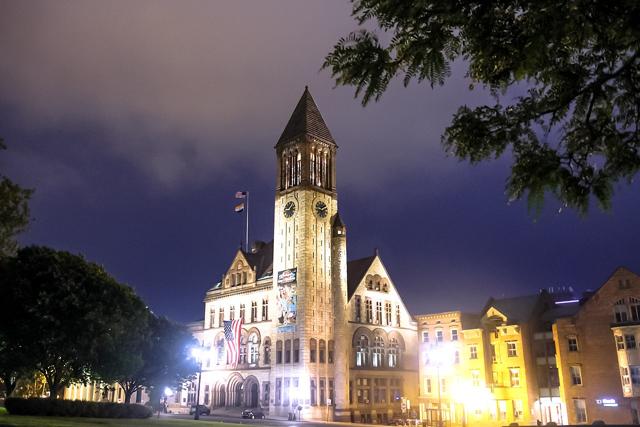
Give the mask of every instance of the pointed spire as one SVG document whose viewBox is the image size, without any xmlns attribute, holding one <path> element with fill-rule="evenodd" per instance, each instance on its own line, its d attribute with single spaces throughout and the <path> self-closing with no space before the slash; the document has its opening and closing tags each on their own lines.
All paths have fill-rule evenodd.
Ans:
<svg viewBox="0 0 640 427">
<path fill-rule="evenodd" d="M 284 143 L 302 135 L 308 135 L 316 137 L 330 143 L 336 144 L 327 126 L 324 121 L 320 112 L 306 85 L 305 89 L 288 122 L 283 132 L 278 141 L 278 145 Z"/>
</svg>

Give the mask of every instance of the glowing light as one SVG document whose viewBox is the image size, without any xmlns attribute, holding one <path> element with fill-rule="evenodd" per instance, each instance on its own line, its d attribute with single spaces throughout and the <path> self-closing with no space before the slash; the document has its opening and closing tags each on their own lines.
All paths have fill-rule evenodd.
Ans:
<svg viewBox="0 0 640 427">
<path fill-rule="evenodd" d="M 172 389 L 168 387 L 165 387 L 164 391 L 164 395 L 167 397 L 173 396 L 173 394 L 174 394 Z"/>
</svg>

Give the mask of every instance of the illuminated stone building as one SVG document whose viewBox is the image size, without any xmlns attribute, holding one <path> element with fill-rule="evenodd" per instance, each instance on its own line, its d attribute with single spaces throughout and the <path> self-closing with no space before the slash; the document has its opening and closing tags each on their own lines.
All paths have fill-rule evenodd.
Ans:
<svg viewBox="0 0 640 427">
<path fill-rule="evenodd" d="M 286 416 L 301 411 L 303 418 L 383 422 L 400 412 L 402 398 L 414 398 L 417 394 L 417 345 L 416 325 L 403 303 L 377 252 L 372 256 L 347 263 L 347 230 L 338 212 L 336 157 L 338 148 L 309 92 L 306 88 L 276 145 L 276 181 L 274 211 L 274 240 L 268 243 L 256 242 L 250 250 L 237 250 L 228 269 L 205 295 L 205 318 L 200 330 L 194 333 L 205 349 L 200 402 L 210 407 L 263 407 L 272 415 Z M 239 365 L 234 368 L 226 363 L 223 320 L 243 318 Z"/>
</svg>

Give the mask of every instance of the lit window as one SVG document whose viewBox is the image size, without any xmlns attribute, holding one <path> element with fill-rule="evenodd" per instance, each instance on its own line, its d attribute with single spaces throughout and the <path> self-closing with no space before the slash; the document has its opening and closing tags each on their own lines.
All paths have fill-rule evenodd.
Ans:
<svg viewBox="0 0 640 427">
<path fill-rule="evenodd" d="M 476 359 L 478 358 L 477 347 L 476 345 L 470 345 L 469 348 L 469 358 L 472 359 Z"/>
<path fill-rule="evenodd" d="M 640 300 L 636 298 L 633 297 L 629 298 L 630 307 L 629 305 L 631 316 L 632 321 L 640 321 Z"/>
<path fill-rule="evenodd" d="M 623 323 L 628 321 L 628 317 L 627 306 L 625 305 L 625 301 L 626 300 L 622 299 L 616 302 L 614 306 L 614 319 L 615 323 Z"/>
<path fill-rule="evenodd" d="M 432 393 L 432 385 L 430 377 L 425 380 L 425 387 L 426 393 Z"/>
<path fill-rule="evenodd" d="M 615 335 L 615 338 L 617 350 L 624 350 L 624 339 L 623 337 L 619 335 Z"/>
<path fill-rule="evenodd" d="M 509 369 L 510 379 L 510 386 L 513 387 L 519 387 L 520 385 L 519 370 L 518 368 L 511 368 Z"/>
<path fill-rule="evenodd" d="M 571 366 L 570 369 L 570 373 L 572 385 L 582 385 L 582 379 L 581 370 L 580 366 Z"/>
<path fill-rule="evenodd" d="M 424 343 L 428 343 L 429 341 L 429 335 L 428 331 L 423 331 L 422 334 L 422 342 Z"/>
<path fill-rule="evenodd" d="M 631 381 L 630 379 L 629 370 L 627 367 L 622 367 L 620 368 L 622 383 L 624 385 L 629 385 Z"/>
<path fill-rule="evenodd" d="M 440 343 L 444 341 L 443 331 L 441 330 L 436 330 L 436 342 Z"/>
<path fill-rule="evenodd" d="M 481 386 L 480 377 L 480 371 L 476 370 L 472 370 L 474 371 L 471 371 L 472 383 L 473 387 L 479 387 Z"/>
<path fill-rule="evenodd" d="M 585 399 L 573 399 L 574 404 L 574 408 L 576 415 L 576 421 L 579 423 L 586 423 L 587 421 L 586 404 Z"/>
<path fill-rule="evenodd" d="M 508 357 L 517 357 L 517 343 L 514 341 L 509 341 L 511 342 L 507 342 L 507 351 Z"/>
<path fill-rule="evenodd" d="M 451 332 L 451 341 L 458 341 L 458 330 L 456 329 L 452 329 Z"/>
</svg>

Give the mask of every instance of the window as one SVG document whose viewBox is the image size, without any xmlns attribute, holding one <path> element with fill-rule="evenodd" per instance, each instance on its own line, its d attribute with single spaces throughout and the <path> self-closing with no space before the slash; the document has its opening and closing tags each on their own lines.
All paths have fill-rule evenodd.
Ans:
<svg viewBox="0 0 640 427">
<path fill-rule="evenodd" d="M 366 322 L 369 323 L 373 323 L 372 303 L 371 299 L 365 297 Z"/>
<path fill-rule="evenodd" d="M 616 302 L 614 306 L 614 319 L 615 323 L 623 323 L 628 321 L 628 315 L 627 308 L 625 304 L 625 300 L 621 299 Z"/>
<path fill-rule="evenodd" d="M 640 300 L 636 298 L 632 297 L 629 300 L 631 317 L 632 321 L 640 321 Z"/>
<path fill-rule="evenodd" d="M 290 378 L 285 377 L 283 383 L 283 398 L 282 402 L 283 406 L 289 406 L 290 386 Z"/>
<path fill-rule="evenodd" d="M 311 378 L 310 383 L 310 403 L 313 407 L 317 405 L 317 393 L 316 380 Z"/>
<path fill-rule="evenodd" d="M 573 336 L 571 336 L 567 338 L 568 346 L 568 350 L 571 352 L 577 352 L 578 350 L 578 344 L 577 337 Z"/>
<path fill-rule="evenodd" d="M 246 334 L 241 336 L 239 351 L 239 359 L 238 363 L 241 364 L 246 364 L 247 362 L 247 338 Z"/>
<path fill-rule="evenodd" d="M 480 371 L 478 370 L 473 370 L 471 371 L 472 385 L 474 387 L 479 387 L 481 386 L 480 377 Z"/>
<path fill-rule="evenodd" d="M 316 361 L 317 343 L 315 339 L 311 338 L 310 341 L 310 363 L 316 363 Z"/>
<path fill-rule="evenodd" d="M 427 331 L 422 331 L 422 342 L 424 343 L 428 343 L 429 341 L 429 332 Z"/>
<path fill-rule="evenodd" d="M 329 378 L 328 381 L 328 396 L 330 400 L 332 405 L 335 405 L 334 390 L 334 380 L 331 378 Z"/>
<path fill-rule="evenodd" d="M 454 353 L 454 364 L 459 364 L 460 362 L 460 355 L 458 350 L 457 349 Z"/>
<path fill-rule="evenodd" d="M 517 343 L 514 341 L 509 341 L 511 342 L 507 342 L 507 353 L 508 357 L 517 357 Z"/>
<path fill-rule="evenodd" d="M 447 391 L 447 385 L 446 380 L 445 378 L 441 378 L 440 383 L 440 392 L 442 393 L 446 393 Z"/>
<path fill-rule="evenodd" d="M 329 340 L 328 345 L 328 363 L 333 364 L 334 362 L 334 342 L 333 340 Z"/>
<path fill-rule="evenodd" d="M 224 318 L 224 308 L 222 307 L 219 308 L 218 317 L 218 327 L 222 327 L 223 326 Z"/>
<path fill-rule="evenodd" d="M 426 378 L 425 383 L 425 387 L 426 393 L 432 393 L 432 383 L 431 378 Z"/>
<path fill-rule="evenodd" d="M 492 363 L 497 363 L 497 357 L 495 344 L 490 344 L 490 350 L 492 361 Z"/>
<path fill-rule="evenodd" d="M 284 345 L 284 363 L 291 363 L 291 341 L 290 339 L 286 339 Z"/>
<path fill-rule="evenodd" d="M 300 343 L 299 339 L 294 339 L 293 342 L 293 363 L 299 363 L 300 357 Z"/>
<path fill-rule="evenodd" d="M 387 301 L 386 303 L 385 301 L 385 308 L 386 324 L 387 326 L 391 326 L 392 324 L 392 307 L 391 303 Z"/>
<path fill-rule="evenodd" d="M 456 329 L 451 329 L 451 341 L 458 341 L 458 330 Z"/>
<path fill-rule="evenodd" d="M 257 321 L 257 302 L 253 301 L 251 304 L 251 315 L 250 320 L 252 323 Z"/>
<path fill-rule="evenodd" d="M 374 340 L 374 344 L 372 352 L 372 367 L 382 367 L 384 356 L 384 342 L 381 336 L 375 336 Z"/>
<path fill-rule="evenodd" d="M 210 386 L 208 385 L 205 386 L 204 401 L 204 405 L 209 405 L 210 395 Z"/>
<path fill-rule="evenodd" d="M 264 321 L 268 320 L 268 299 L 263 299 L 262 302 L 262 320 Z"/>
<path fill-rule="evenodd" d="M 401 323 L 400 305 L 396 305 L 396 326 L 400 327 Z"/>
<path fill-rule="evenodd" d="M 283 347 L 282 349 L 283 344 L 281 340 L 278 340 L 276 343 L 276 364 L 282 364 L 282 360 Z"/>
<path fill-rule="evenodd" d="M 510 386 L 513 387 L 519 387 L 520 385 L 519 369 L 517 368 L 509 368 L 510 382 Z"/>
<path fill-rule="evenodd" d="M 513 400 L 514 419 L 521 419 L 523 415 L 524 411 L 523 404 L 522 400 Z"/>
<path fill-rule="evenodd" d="M 469 358 L 474 360 L 477 359 L 478 359 L 477 346 L 478 345 L 470 345 L 469 348 Z"/>
<path fill-rule="evenodd" d="M 263 362 L 265 365 L 269 365 L 270 363 L 271 343 L 269 338 L 268 337 L 264 339 L 263 354 Z"/>
<path fill-rule="evenodd" d="M 225 359 L 225 349 L 224 340 L 225 339 L 221 338 L 216 341 L 216 363 L 217 365 L 221 365 Z"/>
<path fill-rule="evenodd" d="M 235 306 L 231 306 L 230 309 L 230 316 L 229 320 L 234 320 L 235 318 Z"/>
<path fill-rule="evenodd" d="M 640 366 L 632 366 L 630 367 L 631 375 L 631 380 L 632 384 L 636 385 L 640 385 Z"/>
<path fill-rule="evenodd" d="M 573 399 L 574 407 L 576 415 L 576 421 L 579 423 L 587 423 L 586 403 L 584 399 Z"/>
<path fill-rule="evenodd" d="M 245 304 L 240 304 L 239 314 L 239 318 L 245 323 Z"/>
<path fill-rule="evenodd" d="M 444 340 L 443 331 L 441 330 L 436 330 L 436 342 L 438 343 L 442 343 Z"/>
<path fill-rule="evenodd" d="M 620 368 L 622 384 L 625 385 L 629 385 L 631 381 L 630 379 L 629 370 L 627 367 L 622 367 Z"/>
<path fill-rule="evenodd" d="M 570 369 L 570 373 L 572 385 L 582 385 L 581 367 L 579 366 L 571 366 Z"/>
<path fill-rule="evenodd" d="M 623 337 L 619 335 L 615 335 L 615 338 L 617 350 L 624 350 L 624 339 Z"/>
<path fill-rule="evenodd" d="M 387 378 L 374 378 L 374 403 L 386 403 L 387 397 Z"/>
<path fill-rule="evenodd" d="M 625 337 L 625 345 L 627 349 L 635 349 L 636 347 L 636 345 L 635 336 L 631 334 L 625 334 L 624 339 Z"/>
<path fill-rule="evenodd" d="M 209 326 L 211 328 L 215 327 L 214 326 L 215 316 L 215 309 L 211 308 L 213 309 L 210 309 Z"/>
<path fill-rule="evenodd" d="M 249 363 L 254 365 L 258 363 L 259 355 L 259 343 L 258 336 L 254 331 L 249 337 Z"/>
<path fill-rule="evenodd" d="M 263 397 L 262 402 L 263 400 L 262 407 L 267 406 L 269 405 L 270 385 L 268 381 L 264 381 L 266 382 L 263 382 Z"/>
<path fill-rule="evenodd" d="M 381 301 L 377 301 L 376 304 L 376 323 L 380 325 L 382 325 L 383 321 L 382 312 L 382 303 Z"/>
<path fill-rule="evenodd" d="M 354 304 L 354 315 L 356 323 L 361 321 L 361 299 L 360 295 L 356 295 L 355 297 Z"/>
<path fill-rule="evenodd" d="M 324 378 L 320 378 L 319 383 L 319 401 L 320 405 L 326 405 L 326 397 L 325 380 Z"/>
<path fill-rule="evenodd" d="M 388 368 L 395 368 L 399 367 L 399 344 L 396 338 L 392 338 L 389 340 L 388 361 Z"/>
<path fill-rule="evenodd" d="M 368 366 L 369 346 L 369 340 L 365 335 L 361 335 L 359 339 L 356 344 L 357 348 L 356 349 L 356 366 L 361 367 Z"/>
<path fill-rule="evenodd" d="M 325 340 L 321 340 L 323 339 L 319 340 L 319 363 L 325 363 L 326 345 L 326 344 Z"/>
</svg>

